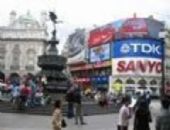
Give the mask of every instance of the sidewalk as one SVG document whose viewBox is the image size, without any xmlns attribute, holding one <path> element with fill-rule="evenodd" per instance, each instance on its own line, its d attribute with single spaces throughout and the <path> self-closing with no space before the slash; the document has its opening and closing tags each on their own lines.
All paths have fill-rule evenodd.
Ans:
<svg viewBox="0 0 170 130">
<path fill-rule="evenodd" d="M 24 114 L 10 114 L 0 113 L 0 130 L 52 130 L 51 125 L 51 116 L 40 116 Z M 119 114 L 107 114 L 105 115 L 86 116 L 84 118 L 87 125 L 83 125 L 83 126 L 74 124 L 74 119 L 69 119 L 65 118 L 67 123 L 67 128 L 63 129 L 64 130 L 117 130 L 116 125 L 117 127 L 118 115 Z M 157 115 L 160 111 L 160 106 L 159 101 L 158 101 L 151 103 L 151 109 L 153 120 L 153 121 L 150 126 L 151 126 L 151 130 L 155 130 L 155 119 Z M 133 130 L 133 119 L 130 120 L 130 125 L 129 130 Z"/>
<path fill-rule="evenodd" d="M 0 130 L 52 130 L 51 127 L 51 117 L 49 116 L 34 116 L 26 115 L 8 114 L 4 114 L 0 113 Z M 84 126 L 78 125 L 74 125 L 74 119 L 66 119 L 67 124 L 67 128 L 63 129 L 64 130 L 117 130 L 116 128 L 118 116 L 117 114 L 111 114 L 109 115 L 105 115 L 91 116 L 85 117 L 85 122 L 87 122 L 87 125 L 82 125 Z M 133 130 L 133 120 L 131 120 L 129 130 Z M 154 121 L 151 125 L 152 130 L 154 130 Z"/>
</svg>

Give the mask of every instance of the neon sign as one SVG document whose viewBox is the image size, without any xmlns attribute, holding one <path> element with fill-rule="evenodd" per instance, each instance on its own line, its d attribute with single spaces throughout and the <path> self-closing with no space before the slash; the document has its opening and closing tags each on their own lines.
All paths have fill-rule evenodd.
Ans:
<svg viewBox="0 0 170 130">
<path fill-rule="evenodd" d="M 161 61 L 147 61 L 135 60 L 137 61 L 132 60 L 128 61 L 122 60 L 117 63 L 117 68 L 116 68 L 119 73 L 128 73 L 129 71 L 132 72 L 138 72 L 147 73 L 145 72 L 153 73 L 153 72 L 157 73 L 161 73 L 162 71 Z"/>
<path fill-rule="evenodd" d="M 134 39 L 128 39 L 115 41 L 112 45 L 112 57 L 115 58 L 128 58 L 133 57 L 150 58 L 155 58 L 160 59 L 162 58 L 163 50 L 163 45 L 161 41 L 153 39 L 144 39 L 136 38 Z"/>
</svg>

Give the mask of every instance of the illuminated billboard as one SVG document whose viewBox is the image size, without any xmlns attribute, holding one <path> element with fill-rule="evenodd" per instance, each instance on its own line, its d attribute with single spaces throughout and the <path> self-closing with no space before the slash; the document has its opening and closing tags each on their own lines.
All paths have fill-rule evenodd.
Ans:
<svg viewBox="0 0 170 130">
<path fill-rule="evenodd" d="M 115 58 L 122 58 L 129 57 L 127 58 L 134 57 L 139 57 L 152 58 L 156 58 L 160 59 L 162 58 L 163 50 L 163 45 L 162 41 L 153 39 L 134 38 L 132 39 L 118 40 L 114 42 L 113 41 L 112 47 L 113 51 L 112 52 L 112 57 Z"/>
<path fill-rule="evenodd" d="M 107 25 L 109 26 L 105 26 L 103 27 L 97 28 L 89 32 L 88 43 L 88 45 L 90 48 L 98 45 L 104 44 L 108 42 L 113 41 L 115 36 L 115 28 L 114 30 L 113 26 L 109 25 L 111 26 Z"/>
<path fill-rule="evenodd" d="M 121 40 L 115 41 L 112 45 L 112 50 L 113 48 L 112 55 L 112 74 L 115 75 L 139 75 L 144 76 L 142 75 L 153 76 L 161 76 L 162 72 L 162 58 L 164 53 L 163 52 L 163 44 L 160 40 L 150 39 L 145 39 L 137 38 L 135 39 L 131 39 Z"/>
<path fill-rule="evenodd" d="M 113 58 L 112 61 L 112 74 L 115 75 L 122 75 L 126 76 L 125 75 L 129 76 L 129 75 L 150 76 L 161 76 L 162 72 L 162 67 L 161 62 L 162 64 L 161 60 L 157 59 L 149 58 Z"/>
<path fill-rule="evenodd" d="M 111 59 L 110 58 L 110 44 L 104 44 L 99 46 L 91 48 L 90 49 L 90 55 L 89 58 L 90 56 L 90 61 L 91 63 L 103 61 Z"/>
</svg>

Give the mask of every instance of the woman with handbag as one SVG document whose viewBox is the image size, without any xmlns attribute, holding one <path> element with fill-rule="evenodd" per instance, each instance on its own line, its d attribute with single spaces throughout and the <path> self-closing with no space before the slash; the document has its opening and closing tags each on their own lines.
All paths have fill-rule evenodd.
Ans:
<svg viewBox="0 0 170 130">
<path fill-rule="evenodd" d="M 60 130 L 63 128 L 61 127 L 66 127 L 66 123 L 62 116 L 62 114 L 61 110 L 62 112 L 61 107 L 61 101 L 60 100 L 56 100 L 54 105 L 55 109 L 53 113 L 52 122 L 53 130 Z"/>
</svg>

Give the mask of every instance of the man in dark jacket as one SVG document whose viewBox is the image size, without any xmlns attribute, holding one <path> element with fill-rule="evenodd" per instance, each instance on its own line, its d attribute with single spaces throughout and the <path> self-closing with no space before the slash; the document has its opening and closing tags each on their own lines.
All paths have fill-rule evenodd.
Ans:
<svg viewBox="0 0 170 130">
<path fill-rule="evenodd" d="M 74 104 L 73 106 L 74 102 L 74 86 L 73 85 L 69 85 L 71 86 L 68 90 L 66 94 L 66 99 L 68 103 L 68 108 L 67 117 L 69 118 L 73 118 L 74 116 Z"/>
<path fill-rule="evenodd" d="M 78 117 L 80 121 L 81 126 L 82 125 L 86 124 L 83 119 L 82 103 L 82 101 L 81 88 L 79 87 L 82 87 L 76 84 L 75 87 L 74 94 L 74 96 L 75 100 L 74 98 L 75 106 L 75 124 L 78 124 Z"/>
</svg>

